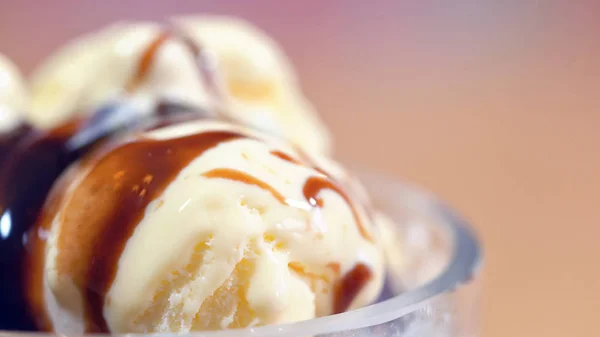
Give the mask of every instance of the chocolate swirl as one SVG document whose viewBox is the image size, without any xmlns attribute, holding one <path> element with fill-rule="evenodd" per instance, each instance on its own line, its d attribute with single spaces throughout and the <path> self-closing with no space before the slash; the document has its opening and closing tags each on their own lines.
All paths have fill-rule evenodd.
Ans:
<svg viewBox="0 0 600 337">
<path fill-rule="evenodd" d="M 286 198 L 278 191 L 275 188 L 261 180 L 246 173 L 233 169 L 221 168 L 217 168 L 219 169 L 214 169 L 203 174 L 206 178 L 219 178 L 237 181 L 250 185 L 256 186 L 268 192 L 277 200 L 284 205 L 286 202 Z"/>
</svg>

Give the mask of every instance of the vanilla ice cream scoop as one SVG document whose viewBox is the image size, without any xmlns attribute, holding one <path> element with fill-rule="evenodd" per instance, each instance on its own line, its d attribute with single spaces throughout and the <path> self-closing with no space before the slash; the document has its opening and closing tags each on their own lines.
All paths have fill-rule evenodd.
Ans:
<svg viewBox="0 0 600 337">
<path fill-rule="evenodd" d="M 23 78 L 17 67 L 4 55 L 0 54 L 0 134 L 7 133 L 15 129 L 21 124 L 23 113 L 28 109 L 28 98 L 27 91 L 24 84 Z"/>
<path fill-rule="evenodd" d="M 45 128 L 54 127 L 71 119 L 91 115 L 107 101 L 120 100 L 124 97 L 134 102 L 138 111 L 150 113 L 161 101 L 173 101 L 212 112 L 215 116 L 231 120 L 288 139 L 311 152 L 328 153 L 330 149 L 329 133 L 310 104 L 301 93 L 294 73 L 285 56 L 273 41 L 251 26 L 237 20 L 209 16 L 177 19 L 169 26 L 146 22 L 114 24 L 104 29 L 81 37 L 61 48 L 35 71 L 31 79 L 32 104 L 31 119 L 37 126 Z"/>
<path fill-rule="evenodd" d="M 64 174 L 56 184 L 44 209 L 33 245 L 30 294 L 34 312 L 45 313 L 50 329 L 60 333 L 103 332 L 180 332 L 248 327 L 269 324 L 291 322 L 337 313 L 372 303 L 377 297 L 382 286 L 384 269 L 383 254 L 368 210 L 352 186 L 345 184 L 344 169 L 330 166 L 327 159 L 307 155 L 277 138 L 229 124 L 213 121 L 198 121 L 179 124 L 132 135 L 120 142 L 98 148 Z"/>
<path fill-rule="evenodd" d="M 211 94 L 210 80 L 198 60 L 199 47 L 180 38 L 166 27 L 152 23 L 140 22 L 138 23 L 117 23 L 99 31 L 81 37 L 61 48 L 35 71 L 31 79 L 31 119 L 37 126 L 45 128 L 54 127 L 72 119 L 84 117 L 93 113 L 107 102 L 121 100 L 125 97 L 134 104 L 139 112 L 150 114 L 162 100 L 172 101 L 212 111 L 216 103 Z"/>
<path fill-rule="evenodd" d="M 187 16 L 175 18 L 174 23 L 193 39 L 206 48 L 208 54 L 216 60 L 216 67 L 224 84 L 229 111 L 234 119 L 239 120 L 248 125 L 288 139 L 311 152 L 326 153 L 331 152 L 331 142 L 329 133 L 310 102 L 306 99 L 301 91 L 299 82 L 292 66 L 278 44 L 263 32 L 249 23 L 240 19 L 227 17 L 206 16 Z"/>
</svg>

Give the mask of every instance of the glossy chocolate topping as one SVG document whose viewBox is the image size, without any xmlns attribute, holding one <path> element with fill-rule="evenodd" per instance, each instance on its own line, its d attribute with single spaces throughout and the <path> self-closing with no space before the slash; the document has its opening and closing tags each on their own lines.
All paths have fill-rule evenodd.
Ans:
<svg viewBox="0 0 600 337">
<path fill-rule="evenodd" d="M 336 284 L 334 288 L 334 296 L 333 311 L 337 314 L 348 310 L 352 302 L 372 277 L 372 272 L 370 268 L 364 264 L 359 263 L 342 277 Z"/>
<path fill-rule="evenodd" d="M 222 168 L 217 168 L 219 169 L 214 169 L 203 174 L 206 178 L 219 178 L 242 182 L 249 185 L 253 185 L 258 187 L 264 190 L 269 192 L 272 196 L 280 202 L 285 204 L 285 197 L 272 186 L 257 178 L 243 172 L 234 169 Z"/>
<path fill-rule="evenodd" d="M 272 155 L 277 157 L 285 161 L 287 161 L 294 164 L 301 165 L 300 161 L 299 161 L 295 159 L 291 156 L 281 151 L 277 150 L 274 150 L 270 152 Z"/>
<path fill-rule="evenodd" d="M 347 194 L 345 193 L 339 185 L 329 178 L 319 176 L 315 176 L 308 179 L 304 185 L 303 192 L 305 199 L 314 207 L 323 207 L 323 200 L 318 196 L 321 191 L 325 189 L 332 190 L 345 200 L 350 207 L 359 230 L 364 239 L 373 242 L 375 241 L 365 227 L 359 215 L 357 210 Z"/>
</svg>

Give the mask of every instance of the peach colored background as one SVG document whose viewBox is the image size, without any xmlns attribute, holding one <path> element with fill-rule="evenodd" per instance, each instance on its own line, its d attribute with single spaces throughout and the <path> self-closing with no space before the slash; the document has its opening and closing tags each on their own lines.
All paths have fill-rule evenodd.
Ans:
<svg viewBox="0 0 600 337">
<path fill-rule="evenodd" d="M 346 160 L 358 161 L 418 183 L 442 196 L 475 223 L 487 245 L 483 313 L 485 337 L 528 336 L 599 336 L 600 271 L 600 1 L 487 1 L 466 0 L 444 1 L 329 1 L 267 2 L 179 1 L 176 5 L 165 2 L 106 0 L 101 2 L 60 0 L 49 3 L 4 0 L 0 4 L 0 51 L 10 55 L 27 71 L 60 42 L 113 20 L 128 18 L 159 18 L 168 14 L 205 11 L 240 15 L 253 21 L 280 40 L 298 67 L 308 96 L 316 103 L 337 137 L 338 156 Z"/>
</svg>

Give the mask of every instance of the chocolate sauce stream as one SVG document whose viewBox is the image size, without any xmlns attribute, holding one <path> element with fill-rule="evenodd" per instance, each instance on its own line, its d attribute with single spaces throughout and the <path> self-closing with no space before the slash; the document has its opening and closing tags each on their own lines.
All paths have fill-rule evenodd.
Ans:
<svg viewBox="0 0 600 337">
<path fill-rule="evenodd" d="M 137 70 L 134 76 L 130 80 L 126 86 L 126 90 L 129 92 L 132 92 L 139 87 L 140 84 L 145 80 L 157 54 L 161 47 L 168 41 L 171 36 L 171 34 L 165 31 L 159 34 L 151 43 L 146 49 L 142 55 L 141 59 L 139 60 Z"/>
<path fill-rule="evenodd" d="M 241 137 L 238 133 L 221 131 L 203 133 L 175 139 L 162 140 L 142 139 L 116 147 L 94 163 L 91 170 L 72 193 L 69 204 L 65 205 L 62 222 L 62 234 L 58 240 L 59 254 L 56 261 L 59 273 L 70 276 L 75 284 L 84 289 L 87 304 L 88 332 L 109 332 L 102 312 L 107 294 L 116 274 L 118 262 L 127 241 L 132 234 L 136 226 L 142 220 L 147 205 L 158 197 L 182 169 L 205 151 L 221 143 Z"/>
<path fill-rule="evenodd" d="M 215 80 L 214 72 L 210 66 L 202 47 L 184 32 L 175 28 L 170 31 L 166 30 L 160 33 L 147 47 L 138 63 L 137 70 L 135 74 L 130 80 L 126 86 L 127 92 L 133 92 L 145 80 L 160 49 L 171 38 L 177 39 L 183 43 L 193 57 L 198 69 L 199 76 L 206 89 L 213 95 L 218 98 L 223 97 Z"/>
<path fill-rule="evenodd" d="M 367 231 L 354 206 L 347 194 L 333 181 L 327 178 L 319 176 L 314 176 L 307 179 L 303 188 L 303 193 L 306 200 L 314 207 L 323 207 L 323 200 L 317 196 L 322 190 L 327 189 L 334 191 L 344 199 L 351 209 L 354 218 L 357 224 L 360 234 L 367 240 L 374 243 L 374 240 L 370 233 Z"/>
<path fill-rule="evenodd" d="M 203 174 L 204 177 L 211 178 L 219 178 L 231 180 L 241 182 L 250 185 L 256 186 L 272 194 L 275 199 L 282 203 L 285 203 L 285 197 L 273 187 L 261 180 L 248 174 L 234 169 L 222 168 L 218 168 L 207 172 Z"/>
<path fill-rule="evenodd" d="M 285 161 L 298 165 L 302 165 L 300 161 L 297 160 L 291 156 L 281 151 L 277 150 L 272 150 L 274 151 L 270 151 L 270 154 L 279 158 Z"/>
<path fill-rule="evenodd" d="M 370 268 L 364 264 L 360 263 L 354 266 L 354 268 L 347 273 L 338 281 L 334 287 L 334 299 L 333 308 L 334 314 L 342 313 L 348 310 L 353 301 L 360 292 L 372 277 L 372 272 Z"/>
</svg>

